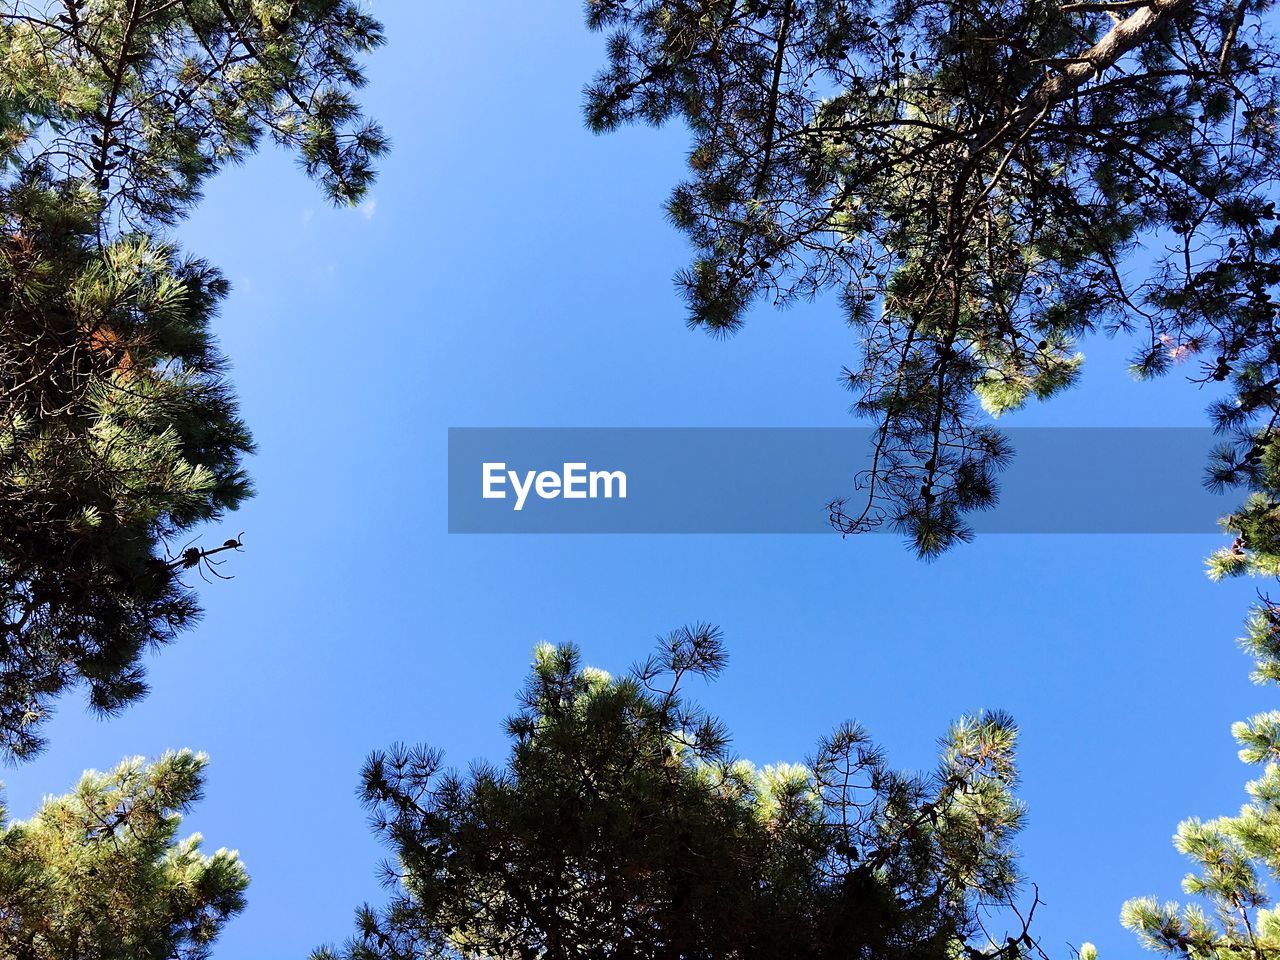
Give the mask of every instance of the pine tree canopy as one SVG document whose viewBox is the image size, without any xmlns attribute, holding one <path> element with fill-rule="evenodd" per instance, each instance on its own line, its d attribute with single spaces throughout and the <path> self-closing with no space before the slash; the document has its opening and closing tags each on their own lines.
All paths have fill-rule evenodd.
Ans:
<svg viewBox="0 0 1280 960">
<path fill-rule="evenodd" d="M 196 960 L 205 956 L 225 921 L 243 909 L 247 876 L 236 853 L 225 850 L 203 855 L 198 834 L 176 840 L 182 814 L 199 799 L 207 758 L 183 750 L 146 765 L 140 758 L 126 761 L 109 773 L 87 772 L 72 794 L 46 800 L 31 821 L 6 822 L 0 811 L 0 958 L 7 960 Z"/>
<path fill-rule="evenodd" d="M 861 357 L 845 371 L 859 413 L 876 421 L 874 459 L 854 498 L 833 504 L 833 521 L 846 533 L 886 524 L 906 534 L 929 557 L 972 535 L 964 514 L 993 504 L 1010 445 L 988 419 L 1072 385 L 1083 362 L 1075 343 L 1091 331 L 1132 334 L 1135 374 L 1151 378 L 1184 363 L 1193 382 L 1221 386 L 1210 412 L 1227 439 L 1210 468 L 1210 481 L 1258 493 L 1227 525 L 1241 536 L 1213 562 L 1218 573 L 1280 569 L 1276 419 L 1280 406 L 1280 353 L 1273 296 L 1279 278 L 1277 54 L 1267 0 L 587 0 L 587 24 L 608 34 L 608 65 L 587 88 L 585 114 L 593 130 L 680 118 L 690 130 L 689 175 L 670 196 L 669 215 L 697 247 L 697 261 L 679 277 L 694 325 L 719 334 L 735 331 L 758 299 L 780 304 L 835 289 L 862 341 Z"/>
<path fill-rule="evenodd" d="M 381 131 L 362 117 L 351 96 L 363 82 L 359 58 L 381 42 L 380 26 L 347 0 L 69 0 L 9 3 L 0 15 L 0 754 L 22 757 L 41 747 L 40 724 L 61 691 L 83 685 L 97 711 L 115 711 L 144 692 L 141 653 L 172 638 L 199 615 L 189 578 L 214 571 L 215 553 L 239 548 L 238 536 L 214 547 L 196 547 L 192 530 L 223 515 L 251 492 L 241 461 L 251 447 L 209 327 L 229 287 L 214 267 L 178 252 L 160 233 L 191 208 L 208 176 L 251 153 L 266 135 L 292 149 L 335 202 L 355 202 L 372 181 L 371 161 L 386 147 Z"/>
<path fill-rule="evenodd" d="M 375 827 L 396 858 L 384 869 L 393 897 L 386 907 L 359 910 L 356 936 L 340 951 L 319 950 L 314 960 L 408 960 L 412 958 L 738 958 L 1013 959 L 1038 949 L 1012 904 L 1018 879 L 1012 842 L 1024 813 L 1013 796 L 1015 725 L 1001 713 L 961 720 L 941 742 L 940 764 L 932 775 L 895 774 L 861 728 L 847 724 L 821 742 L 808 764 L 756 767 L 731 755 L 726 729 L 685 696 L 688 681 L 718 675 L 727 659 L 718 630 L 698 625 L 661 638 L 656 654 L 620 679 L 583 665 L 577 648 L 540 646 L 517 713 L 505 724 L 512 748 L 504 765 L 475 764 L 464 774 L 448 771 L 435 750 L 398 748 L 369 758 L 361 792 Z M 1015 921 L 1010 937 L 990 928 L 996 914 Z"/>
<path fill-rule="evenodd" d="M 1183 891 L 1198 902 L 1184 907 L 1147 896 L 1126 903 L 1121 919 L 1149 950 L 1181 960 L 1224 960 L 1231 957 L 1270 958 L 1280 955 L 1280 913 L 1270 906 L 1269 891 L 1280 878 L 1280 712 L 1270 711 L 1237 723 L 1232 731 L 1240 746 L 1240 760 L 1263 767 L 1261 776 L 1248 785 L 1249 800 L 1236 815 L 1206 822 L 1191 818 L 1178 826 L 1174 845 L 1199 868 L 1183 880 Z M 1254 681 L 1260 683 L 1280 683 L 1280 607 L 1264 600 L 1253 611 L 1242 645 L 1255 659 Z"/>
</svg>

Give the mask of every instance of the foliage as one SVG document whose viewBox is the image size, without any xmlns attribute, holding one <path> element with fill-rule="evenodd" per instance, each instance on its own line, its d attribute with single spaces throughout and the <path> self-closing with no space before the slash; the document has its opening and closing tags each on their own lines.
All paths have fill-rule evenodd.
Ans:
<svg viewBox="0 0 1280 960">
<path fill-rule="evenodd" d="M 993 945 L 982 924 L 990 908 L 1011 903 L 1017 881 L 1012 840 L 1024 815 L 1013 795 L 1015 726 L 999 713 L 959 721 L 943 741 L 939 767 L 928 777 L 894 773 L 860 727 L 846 724 L 821 743 L 809 764 L 756 767 L 731 755 L 724 727 L 684 697 L 690 677 L 714 678 L 726 663 L 719 632 L 702 625 L 674 632 L 659 642 L 657 654 L 620 679 L 582 665 L 577 648 L 540 646 L 517 713 L 506 722 L 512 750 L 504 766 L 474 765 L 466 774 L 446 771 L 436 750 L 400 748 L 371 756 L 361 791 L 377 831 L 396 855 L 385 876 L 394 893 L 388 906 L 358 911 L 356 936 L 341 951 L 320 950 L 315 960 L 385 960 L 430 957 L 820 958 L 1014 958 L 1035 948 L 1020 917 L 1014 935 Z"/>
<path fill-rule="evenodd" d="M 144 693 L 142 651 L 172 639 L 200 613 L 184 574 L 215 572 L 213 554 L 240 547 L 238 537 L 212 548 L 193 547 L 192 530 L 236 507 L 251 491 L 241 460 L 251 448 L 209 326 L 229 286 L 210 264 L 179 254 L 159 233 L 190 209 L 208 176 L 248 155 L 266 135 L 296 150 L 303 165 L 337 202 L 355 202 L 371 182 L 371 162 L 386 146 L 379 129 L 362 118 L 351 97 L 363 81 L 358 58 L 381 42 L 380 26 L 347 0 L 69 0 L 10 3 L 0 15 L 0 754 L 27 757 L 41 746 L 40 723 L 63 690 L 84 685 L 95 710 L 113 712 Z"/>
<path fill-rule="evenodd" d="M 1133 333 L 1137 376 L 1155 376 L 1186 362 L 1193 381 L 1226 388 L 1210 409 L 1227 442 L 1213 466 L 1213 482 L 1258 490 L 1264 499 L 1243 512 L 1237 549 L 1269 568 L 1280 563 L 1254 521 L 1275 506 L 1274 490 L 1257 488 L 1256 467 L 1275 446 L 1280 380 L 1274 289 L 1280 277 L 1277 201 L 1277 54 L 1265 0 L 588 0 L 587 24 L 608 33 L 608 65 L 587 89 L 586 120 L 598 132 L 629 122 L 685 121 L 692 138 L 688 178 L 672 193 L 669 214 L 699 250 L 696 262 L 680 276 L 694 325 L 722 335 L 740 327 L 749 305 L 763 297 L 778 304 L 836 289 L 862 341 L 861 357 L 846 372 L 857 412 L 877 421 L 874 457 L 855 501 L 832 504 L 835 525 L 848 534 L 889 523 L 929 557 L 970 536 L 965 513 L 995 504 L 998 476 L 1012 451 L 988 418 L 1070 386 L 1078 377 L 1077 340 L 1093 331 Z"/>
<path fill-rule="evenodd" d="M 1180 824 L 1174 839 L 1176 848 L 1195 863 L 1198 871 L 1183 880 L 1183 891 L 1200 902 L 1183 907 L 1148 896 L 1127 902 L 1121 919 L 1149 950 L 1186 960 L 1215 960 L 1232 956 L 1269 957 L 1280 951 L 1280 914 L 1268 906 L 1267 884 L 1280 878 L 1280 712 L 1270 711 L 1235 724 L 1232 731 L 1241 748 L 1238 756 L 1244 763 L 1263 766 L 1262 775 L 1248 785 L 1249 800 L 1237 816 L 1207 821 L 1189 819 Z M 1255 659 L 1254 681 L 1261 683 L 1280 683 L 1280 608 L 1265 600 L 1252 613 L 1242 645 Z"/>
<path fill-rule="evenodd" d="M 169 754 L 149 765 L 137 758 L 123 762 L 112 773 L 87 772 L 72 794 L 46 800 L 31 821 L 6 823 L 0 814 L 0 957 L 9 960 L 132 960 L 149 957 L 194 960 L 204 957 L 226 920 L 243 909 L 248 878 L 235 851 L 220 850 L 208 857 L 200 852 L 200 835 L 175 840 L 182 815 L 199 797 L 207 758 L 185 751 Z"/>
</svg>

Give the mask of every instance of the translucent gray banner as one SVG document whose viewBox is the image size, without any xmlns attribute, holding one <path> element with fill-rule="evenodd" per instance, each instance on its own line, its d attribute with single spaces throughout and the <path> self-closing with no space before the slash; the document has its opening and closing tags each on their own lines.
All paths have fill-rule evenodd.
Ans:
<svg viewBox="0 0 1280 960">
<path fill-rule="evenodd" d="M 855 478 L 869 463 L 872 431 L 861 428 L 452 428 L 449 432 L 448 516 L 450 533 L 830 533 L 827 504 L 844 496 L 856 503 Z M 1016 452 L 1012 464 L 1000 476 L 1000 503 L 994 509 L 969 515 L 970 525 L 979 533 L 1205 533 L 1217 530 L 1216 520 L 1240 503 L 1240 493 L 1213 494 L 1202 486 L 1208 455 L 1220 438 L 1201 428 L 1017 428 L 1006 431 Z"/>
</svg>

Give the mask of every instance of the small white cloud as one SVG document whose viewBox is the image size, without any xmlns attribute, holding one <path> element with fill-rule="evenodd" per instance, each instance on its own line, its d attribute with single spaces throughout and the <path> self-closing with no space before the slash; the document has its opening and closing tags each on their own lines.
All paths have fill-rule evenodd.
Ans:
<svg viewBox="0 0 1280 960">
<path fill-rule="evenodd" d="M 358 207 L 359 210 L 366 220 L 372 220 L 377 210 L 377 201 L 375 197 L 371 197 Z"/>
<path fill-rule="evenodd" d="M 302 224 L 309 224 L 314 219 L 315 213 L 314 208 L 307 208 L 302 211 L 301 220 Z"/>
</svg>

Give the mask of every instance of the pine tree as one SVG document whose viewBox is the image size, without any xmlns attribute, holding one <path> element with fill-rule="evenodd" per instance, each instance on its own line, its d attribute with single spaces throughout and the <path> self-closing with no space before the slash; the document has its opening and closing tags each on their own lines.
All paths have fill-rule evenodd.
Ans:
<svg viewBox="0 0 1280 960">
<path fill-rule="evenodd" d="M 876 422 L 874 460 L 856 496 L 831 504 L 836 528 L 851 534 L 885 524 L 908 534 L 921 554 L 929 557 L 972 535 L 965 514 L 994 504 L 1010 444 L 987 419 L 1069 387 L 1083 362 L 1074 344 L 1092 330 L 1134 334 L 1134 373 L 1149 378 L 1185 362 L 1192 381 L 1229 388 L 1210 410 L 1227 441 L 1212 467 L 1213 482 L 1253 489 L 1262 496 L 1227 524 L 1243 536 L 1236 553 L 1278 566 L 1275 490 L 1257 485 L 1257 466 L 1274 447 L 1280 406 L 1280 355 L 1274 295 L 1279 278 L 1277 56 L 1268 0 L 587 0 L 588 26 L 608 32 L 608 66 L 586 90 L 586 121 L 599 132 L 630 122 L 684 121 L 692 138 L 688 177 L 671 195 L 669 215 L 697 246 L 698 260 L 680 276 L 693 325 L 723 335 L 739 328 L 750 305 L 761 298 L 779 304 L 835 289 L 863 342 L 861 356 L 845 373 L 859 412 Z"/>
<path fill-rule="evenodd" d="M 207 758 L 183 750 L 146 765 L 140 758 L 125 761 L 109 773 L 87 772 L 72 794 L 46 800 L 32 820 L 8 823 L 0 811 L 0 957 L 4 960 L 198 960 L 205 956 L 225 921 L 243 909 L 247 876 L 236 852 L 220 850 L 210 856 L 201 853 L 199 834 L 176 840 L 182 814 L 199 799 Z"/>
<path fill-rule="evenodd" d="M 241 459 L 251 448 L 209 326 L 229 287 L 213 266 L 178 252 L 160 233 L 190 210 L 208 176 L 250 154 L 266 135 L 293 150 L 334 202 L 356 202 L 372 180 L 372 161 L 387 145 L 378 128 L 362 118 L 351 93 L 364 82 L 358 59 L 382 41 L 380 26 L 347 0 L 64 0 L 10 3 L 0 17 L 0 754 L 23 757 L 41 747 L 40 723 L 63 690 L 86 686 L 93 709 L 113 712 L 145 692 L 141 652 L 171 639 L 199 616 L 190 577 L 217 573 L 218 554 L 240 548 L 239 536 L 205 547 L 192 538 L 250 494 Z"/>
<path fill-rule="evenodd" d="M 436 750 L 398 748 L 369 758 L 361 790 L 377 831 L 395 855 L 384 879 L 395 890 L 388 906 L 358 911 L 356 936 L 341 950 L 318 950 L 314 960 L 402 960 L 431 957 L 519 960 L 523 958 L 848 958 L 1015 958 L 1038 950 L 1019 914 L 1012 935 L 993 941 L 987 933 L 993 908 L 1012 905 L 1018 880 L 1012 841 L 1024 815 L 1013 795 L 1015 726 L 1004 714 L 987 714 L 958 722 L 941 744 L 942 756 L 933 775 L 895 774 L 861 728 L 846 724 L 820 743 L 809 764 L 757 767 L 732 755 L 724 726 L 688 700 L 683 689 L 693 677 L 712 678 L 724 668 L 726 654 L 718 630 L 698 625 L 663 637 L 655 655 L 620 679 L 583 665 L 577 648 L 540 646 L 517 713 L 505 724 L 512 748 L 505 765 L 475 764 L 465 774 L 448 771 Z"/>
<path fill-rule="evenodd" d="M 1183 907 L 1148 896 L 1126 903 L 1121 919 L 1150 951 L 1185 960 L 1224 960 L 1230 956 L 1266 960 L 1280 955 L 1280 913 L 1269 906 L 1268 886 L 1280 879 L 1280 711 L 1271 711 L 1234 724 L 1233 733 L 1240 745 L 1239 757 L 1244 763 L 1263 766 L 1262 775 L 1248 785 L 1249 800 L 1237 815 L 1205 822 L 1192 818 L 1180 824 L 1173 842 L 1198 868 L 1183 880 L 1183 890 L 1199 902 Z M 1265 600 L 1254 609 L 1242 645 L 1255 658 L 1254 681 L 1261 683 L 1280 683 L 1280 607 Z"/>
</svg>

